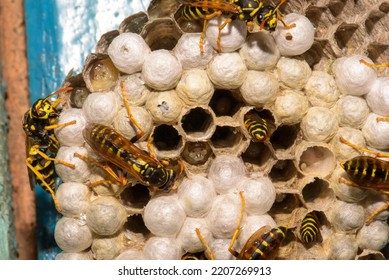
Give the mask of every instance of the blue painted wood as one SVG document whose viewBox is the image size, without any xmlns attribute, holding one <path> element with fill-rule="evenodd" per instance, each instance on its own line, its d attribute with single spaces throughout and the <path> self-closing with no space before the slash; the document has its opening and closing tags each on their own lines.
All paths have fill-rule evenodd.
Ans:
<svg viewBox="0 0 389 280">
<path fill-rule="evenodd" d="M 0 260 L 16 259 L 16 248 L 15 231 L 13 222 L 12 199 L 12 187 L 8 164 L 9 160 L 7 142 L 7 130 L 8 126 L 7 117 L 5 109 L 4 96 L 5 91 L 3 85 L 1 78 L 2 76 L 0 67 Z"/>
<path fill-rule="evenodd" d="M 146 9 L 150 0 L 44 0 L 25 0 L 25 11 L 27 39 L 27 47 L 29 70 L 30 103 L 49 94 L 59 88 L 70 69 L 74 68 L 75 72 L 80 72 L 86 56 L 93 51 L 98 40 L 104 33 L 117 28 L 122 20 L 134 12 Z M 50 195 L 45 192 L 40 188 L 36 188 L 37 204 L 37 217 L 38 259 L 53 259 L 60 250 L 56 245 L 53 237 L 55 225 L 60 216 L 56 211 Z"/>
</svg>

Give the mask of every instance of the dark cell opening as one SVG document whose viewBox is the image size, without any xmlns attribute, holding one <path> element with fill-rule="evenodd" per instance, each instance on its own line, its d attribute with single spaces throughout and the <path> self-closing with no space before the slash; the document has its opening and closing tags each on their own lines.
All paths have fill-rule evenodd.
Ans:
<svg viewBox="0 0 389 280">
<path fill-rule="evenodd" d="M 174 127 L 170 125 L 163 124 L 155 128 L 153 136 L 154 138 L 154 145 L 158 150 L 163 151 L 173 150 L 177 149 L 181 141 L 181 136 Z"/>
</svg>

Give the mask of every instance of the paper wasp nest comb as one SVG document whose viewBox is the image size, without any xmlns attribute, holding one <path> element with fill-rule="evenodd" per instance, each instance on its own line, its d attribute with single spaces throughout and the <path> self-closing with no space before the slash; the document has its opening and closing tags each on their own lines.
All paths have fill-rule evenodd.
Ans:
<svg viewBox="0 0 389 280">
<path fill-rule="evenodd" d="M 218 18 L 209 22 L 201 55 L 199 45 L 201 26 L 198 22 L 184 20 L 176 1 L 152 1 L 147 13 L 142 12 L 126 18 L 117 30 L 104 34 L 96 47 L 96 53 L 88 55 L 82 73 L 69 78 L 65 84 L 74 88 L 59 119 L 60 123 L 75 119 L 77 124 L 56 130 L 61 147 L 56 157 L 76 165 L 75 169 L 56 163 L 57 172 L 64 182 L 57 193 L 64 217 L 56 224 L 56 241 L 63 251 L 57 259 L 179 259 L 186 253 L 196 253 L 206 250 L 195 231 L 197 227 L 218 259 L 234 259 L 227 249 L 238 223 L 242 202 L 238 192 L 243 191 L 245 202 L 240 234 L 234 248 L 240 249 L 254 232 L 263 226 L 285 226 L 289 229 L 276 258 L 281 259 L 347 259 L 385 258 L 380 251 L 388 243 L 385 213 L 370 225 L 365 224 L 366 217 L 373 211 L 368 206 L 383 200 L 361 189 L 342 184 L 337 179 L 345 174 L 338 162 L 357 156 L 360 152 L 339 142 L 341 136 L 364 147 L 366 142 L 374 148 L 388 148 L 387 137 L 377 137 L 389 127 L 389 123 L 369 125 L 369 118 L 376 116 L 372 104 L 378 105 L 373 94 L 383 94 L 377 84 L 377 71 L 359 62 L 359 57 L 351 54 L 367 52 L 374 62 L 382 62 L 387 55 L 389 3 L 382 1 L 358 1 L 291 1 L 282 6 L 286 24 L 296 24 L 295 28 L 285 29 L 280 22 L 276 32 L 248 32 L 244 21 L 234 20 L 226 26 L 234 31 L 221 37 L 222 52 L 218 53 L 214 26 L 219 26 Z M 115 129 L 119 134 L 128 139 L 136 138 L 143 131 L 135 146 L 147 152 L 151 146 L 157 161 L 182 162 L 185 171 L 180 173 L 172 190 L 165 192 L 146 186 L 129 174 L 125 187 L 92 161 L 97 161 L 123 171 L 85 142 L 86 128 L 92 124 L 101 124 Z M 311 244 L 304 244 L 299 232 L 306 213 L 314 213 L 318 222 L 317 240 Z M 250 119 L 258 122 L 264 120 L 270 136 L 263 141 L 255 139 L 250 132 Z M 340 70 L 346 59 L 370 72 L 371 77 Z M 127 101 L 133 118 L 129 120 Z M 387 84 L 387 78 L 382 78 L 381 85 Z M 369 242 L 371 235 L 375 236 L 374 242 Z M 369 91 L 373 95 L 364 100 Z M 372 63 L 365 55 L 361 58 Z"/>
</svg>

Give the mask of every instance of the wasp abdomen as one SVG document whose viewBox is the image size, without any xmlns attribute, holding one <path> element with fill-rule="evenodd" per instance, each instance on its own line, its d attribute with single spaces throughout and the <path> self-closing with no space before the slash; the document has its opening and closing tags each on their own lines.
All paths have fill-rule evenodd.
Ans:
<svg viewBox="0 0 389 280">
<path fill-rule="evenodd" d="M 367 187 L 375 185 L 389 185 L 389 163 L 385 161 L 376 158 L 365 156 L 359 156 L 349 160 L 341 163 L 341 165 L 344 169 L 352 181 L 362 187 Z"/>
<path fill-rule="evenodd" d="M 308 213 L 303 220 L 301 224 L 300 233 L 300 234 L 302 241 L 308 244 L 315 241 L 317 238 L 319 232 L 319 228 L 318 223 L 314 214 L 310 213 Z"/>
<path fill-rule="evenodd" d="M 257 121 L 249 118 L 246 118 L 244 122 L 245 126 L 249 133 L 252 137 L 259 141 L 264 141 L 268 136 L 268 129 L 267 122 L 266 120 L 261 118 L 261 119 Z"/>
</svg>

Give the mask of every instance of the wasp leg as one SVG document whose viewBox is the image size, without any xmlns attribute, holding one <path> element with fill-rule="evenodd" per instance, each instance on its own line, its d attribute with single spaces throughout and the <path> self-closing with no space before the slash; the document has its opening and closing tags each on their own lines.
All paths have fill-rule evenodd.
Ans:
<svg viewBox="0 0 389 280">
<path fill-rule="evenodd" d="M 49 126 L 45 126 L 45 130 L 50 130 L 63 127 L 68 126 L 74 124 L 76 124 L 76 120 L 74 120 L 66 123 L 58 124 L 54 124 Z"/>
<path fill-rule="evenodd" d="M 386 201 L 386 204 L 385 204 L 374 211 L 366 221 L 366 224 L 370 224 L 374 218 L 375 217 L 382 212 L 389 208 L 389 201 Z"/>
<path fill-rule="evenodd" d="M 359 185 L 352 182 L 343 178 L 344 177 L 340 177 L 338 180 L 338 182 L 343 183 L 350 186 L 354 187 L 361 188 Z"/>
<path fill-rule="evenodd" d="M 101 179 L 103 180 L 100 180 L 93 182 L 87 184 L 88 187 L 93 188 L 99 185 L 104 184 L 115 184 L 115 182 L 110 180 L 105 179 Z"/>
<path fill-rule="evenodd" d="M 220 11 L 215 11 L 214 13 L 207 15 L 204 18 L 203 27 L 202 32 L 200 36 L 200 40 L 199 44 L 200 48 L 200 53 L 203 54 L 204 52 L 203 43 L 205 35 L 206 28 L 207 24 L 208 21 L 214 17 L 219 16 L 223 13 Z"/>
<path fill-rule="evenodd" d="M 75 168 L 75 165 L 59 159 L 53 158 L 52 158 L 48 156 L 44 153 L 38 150 L 37 149 L 37 153 L 46 160 L 51 161 L 53 161 L 66 166 L 70 168 Z"/>
<path fill-rule="evenodd" d="M 282 17 L 278 10 L 282 4 L 283 4 L 287 1 L 285 0 L 281 0 L 279 4 L 278 4 L 274 10 L 277 12 L 277 20 L 281 21 L 284 26 L 285 29 L 290 29 L 297 26 L 296 25 L 295 23 L 288 25 L 284 22 Z"/>
<path fill-rule="evenodd" d="M 210 255 L 210 259 L 213 260 L 215 260 L 214 254 L 210 247 L 208 243 L 204 238 L 201 233 L 199 228 L 195 228 L 197 229 L 195 230 L 198 237 L 201 242 L 205 247 L 207 251 L 208 251 Z"/>
<path fill-rule="evenodd" d="M 58 95 L 65 92 L 69 91 L 73 89 L 72 87 L 65 87 L 63 88 L 62 88 L 51 94 L 47 96 L 44 100 L 48 100 L 50 98 L 55 95 Z M 62 99 L 58 98 L 57 98 L 52 105 L 55 109 L 62 101 Z"/>
<path fill-rule="evenodd" d="M 241 221 L 242 221 L 245 204 L 245 201 L 242 190 L 239 193 L 241 200 L 241 209 L 237 227 L 232 238 L 228 249 L 231 254 L 236 257 L 240 256 L 239 255 L 239 254 L 234 248 L 233 250 L 233 246 L 240 233 L 241 227 Z"/>
<path fill-rule="evenodd" d="M 376 120 L 379 121 L 389 121 L 389 117 L 377 117 Z"/>
<path fill-rule="evenodd" d="M 112 168 L 107 165 L 105 165 L 93 159 L 86 156 L 82 155 L 78 153 L 74 153 L 74 156 L 79 158 L 85 161 L 91 162 L 93 164 L 100 167 L 106 171 L 112 178 L 122 186 L 124 187 L 126 184 L 127 183 L 124 177 L 120 175 L 117 175 L 112 169 Z"/>
<path fill-rule="evenodd" d="M 379 64 L 369 63 L 366 61 L 362 59 L 361 58 L 360 63 L 364 64 L 369 67 L 374 68 L 382 68 L 389 67 L 389 63 L 385 63 Z"/>
<path fill-rule="evenodd" d="M 340 141 L 345 144 L 357 150 L 358 150 L 372 154 L 376 156 L 377 157 L 389 158 L 389 154 L 382 153 L 373 151 L 359 146 L 350 142 L 342 137 L 340 137 Z"/>
<path fill-rule="evenodd" d="M 228 23 L 232 22 L 232 19 L 230 18 L 226 19 L 219 27 L 217 40 L 218 52 L 220 53 L 222 51 L 221 46 L 221 33 L 222 31 Z"/>
<path fill-rule="evenodd" d="M 127 111 L 128 117 L 131 122 L 139 129 L 140 133 L 135 136 L 135 139 L 132 139 L 131 142 L 135 142 L 144 136 L 145 132 L 144 131 L 138 122 L 133 116 L 131 113 L 129 102 L 128 102 L 125 88 L 124 83 L 121 79 L 120 84 L 121 90 L 124 104 Z"/>
<path fill-rule="evenodd" d="M 53 190 L 45 181 L 44 176 L 31 165 L 27 159 L 26 164 L 28 167 L 35 175 L 39 180 L 44 187 L 46 187 L 45 191 L 46 190 L 49 192 L 52 197 L 56 208 L 58 212 L 61 212 L 62 210 L 56 198 L 55 194 Z"/>
</svg>

